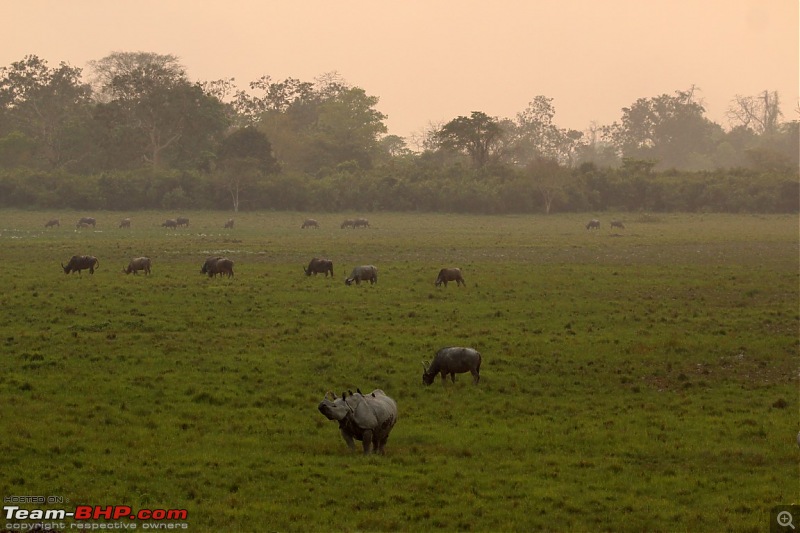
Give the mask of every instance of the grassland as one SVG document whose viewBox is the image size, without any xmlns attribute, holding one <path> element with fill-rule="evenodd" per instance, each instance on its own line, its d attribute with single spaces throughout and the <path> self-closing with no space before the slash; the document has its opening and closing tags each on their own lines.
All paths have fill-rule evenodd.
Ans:
<svg viewBox="0 0 800 533">
<path fill-rule="evenodd" d="M 771 506 L 800 501 L 798 458 L 798 220 L 796 216 L 624 215 L 626 229 L 610 231 L 607 215 L 599 232 L 583 229 L 588 216 L 476 216 L 373 213 L 369 230 L 339 230 L 344 215 L 319 214 L 320 230 L 299 229 L 306 213 L 242 213 L 232 231 L 221 229 L 228 213 L 190 212 L 191 227 L 175 231 L 158 226 L 173 213 L 96 213 L 97 229 L 74 230 L 74 221 L 85 213 L 0 211 L 0 304 L 4 317 L 0 325 L 0 495 L 62 495 L 73 505 L 127 505 L 133 508 L 188 509 L 191 531 L 590 531 L 765 531 Z M 401 414 L 383 457 L 352 455 L 331 423 L 315 409 L 327 390 L 383 389 L 397 401 Z M 483 353 L 482 380 L 476 388 L 466 374 L 454 384 L 421 386 L 421 361 L 445 345 L 471 345 Z M 198 272 L 205 256 L 219 252 L 236 261 L 234 279 L 208 279 Z M 101 264 L 95 275 L 64 275 L 59 266 L 75 253 L 96 255 Z M 346 287 L 343 280 L 353 266 L 368 263 L 379 266 L 379 284 Z M 461 266 L 468 287 L 434 288 L 435 273 L 444 266 Z M 306 277 L 301 268 L 315 255 L 333 259 L 336 277 Z M 153 258 L 153 275 L 126 276 L 120 269 L 138 254 Z M 50 216 L 61 216 L 63 227 L 45 231 L 43 224 Z M 131 215 L 131 230 L 116 229 L 118 220 Z"/>
</svg>

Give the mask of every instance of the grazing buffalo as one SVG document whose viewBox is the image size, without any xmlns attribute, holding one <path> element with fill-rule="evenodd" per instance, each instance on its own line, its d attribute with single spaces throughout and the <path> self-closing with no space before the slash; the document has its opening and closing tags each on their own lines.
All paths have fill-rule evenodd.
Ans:
<svg viewBox="0 0 800 533">
<path fill-rule="evenodd" d="M 457 281 L 457 286 L 461 285 L 465 286 L 465 282 L 462 276 L 460 268 L 444 268 L 440 270 L 434 286 L 439 287 L 443 282 L 446 288 L 449 281 Z"/>
<path fill-rule="evenodd" d="M 90 274 L 93 274 L 95 269 L 99 267 L 99 262 L 97 258 L 93 256 L 79 256 L 72 256 L 67 265 L 65 266 L 61 262 L 61 266 L 65 274 L 77 271 L 80 275 L 82 270 L 87 269 L 89 270 Z"/>
<path fill-rule="evenodd" d="M 178 223 L 176 219 L 167 219 L 160 225 L 163 227 L 172 228 L 176 228 L 178 227 Z"/>
<path fill-rule="evenodd" d="M 130 229 L 131 225 L 131 220 L 130 218 L 126 218 L 121 220 L 118 227 L 121 228 L 126 228 Z"/>
<path fill-rule="evenodd" d="M 226 221 L 224 225 L 224 229 L 233 229 L 234 227 L 234 219 L 231 218 Z"/>
<path fill-rule="evenodd" d="M 233 268 L 234 262 L 228 258 L 216 256 L 218 257 L 208 257 L 201 269 L 201 273 L 206 274 L 210 277 L 214 277 L 218 274 L 230 277 L 234 276 Z"/>
<path fill-rule="evenodd" d="M 432 362 L 427 364 L 423 362 L 424 373 L 423 374 L 423 385 L 430 385 L 434 380 L 437 374 L 441 374 L 443 384 L 445 383 L 447 374 L 450 374 L 452 382 L 455 383 L 455 374 L 469 372 L 473 375 L 473 383 L 477 385 L 480 379 L 479 373 L 481 362 L 481 354 L 472 348 L 460 347 L 446 347 L 439 350 L 436 354 Z"/>
<path fill-rule="evenodd" d="M 133 273 L 135 276 L 139 270 L 144 271 L 144 273 L 149 275 L 151 271 L 151 259 L 147 257 L 139 257 L 131 259 L 127 268 L 123 268 L 123 272 L 127 274 Z"/>
<path fill-rule="evenodd" d="M 89 226 L 96 227 L 96 219 L 92 217 L 81 217 L 76 225 L 76 227 L 85 227 Z M 85 226 L 81 225 L 85 224 Z"/>
<path fill-rule="evenodd" d="M 304 266 L 304 271 L 307 276 L 315 275 L 319 273 L 324 273 L 326 278 L 329 272 L 332 278 L 334 274 L 333 269 L 333 264 L 331 260 L 327 259 L 317 258 L 313 258 L 310 262 L 307 269 Z"/>
<path fill-rule="evenodd" d="M 208 257 L 205 261 L 202 267 L 200 272 L 203 274 L 210 274 L 211 266 L 222 258 L 221 256 L 217 256 L 213 257 Z"/>
<path fill-rule="evenodd" d="M 350 227 L 350 228 L 354 228 L 355 226 L 355 221 L 352 219 L 347 219 L 342 222 L 342 223 L 340 227 L 343 229 Z"/>
<path fill-rule="evenodd" d="M 317 409 L 330 420 L 338 421 L 341 435 L 351 450 L 355 450 L 354 439 L 362 441 L 364 454 L 374 453 L 385 454 L 384 449 L 390 433 L 398 418 L 397 404 L 380 389 L 376 389 L 365 395 L 359 391 L 355 393 L 343 393 L 341 397 L 337 397 L 334 393 L 328 391 Z"/>
<path fill-rule="evenodd" d="M 369 227 L 369 221 L 365 218 L 356 218 L 353 222 L 353 227 L 356 228 L 362 227 L 366 228 Z"/>
<path fill-rule="evenodd" d="M 612 220 L 610 224 L 611 229 L 617 227 L 615 228 L 625 229 L 625 227 L 622 221 L 618 220 Z"/>
<path fill-rule="evenodd" d="M 184 217 L 177 217 L 176 222 L 178 227 L 188 227 L 189 225 L 189 219 Z"/>
<path fill-rule="evenodd" d="M 55 226 L 60 227 L 60 220 L 58 219 L 51 219 L 46 222 L 46 223 L 44 227 L 47 228 L 53 227 Z"/>
<path fill-rule="evenodd" d="M 319 229 L 319 225 L 317 220 L 313 219 L 305 219 L 301 227 L 301 229 L 306 229 L 304 228 L 310 227 L 315 229 Z"/>
<path fill-rule="evenodd" d="M 346 285 L 350 286 L 354 280 L 358 285 L 362 281 L 368 281 L 372 284 L 377 283 L 378 279 L 378 269 L 372 265 L 362 265 L 354 268 L 350 276 L 345 281 Z"/>
<path fill-rule="evenodd" d="M 600 227 L 600 221 L 596 219 L 592 219 L 586 224 L 586 228 L 587 230 L 594 229 L 599 229 Z"/>
</svg>

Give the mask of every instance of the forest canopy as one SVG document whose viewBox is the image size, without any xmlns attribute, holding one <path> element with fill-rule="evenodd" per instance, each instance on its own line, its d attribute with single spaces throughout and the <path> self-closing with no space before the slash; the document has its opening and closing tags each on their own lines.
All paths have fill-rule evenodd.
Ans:
<svg viewBox="0 0 800 533">
<path fill-rule="evenodd" d="M 797 212 L 800 193 L 798 182 L 799 120 L 783 121 L 778 92 L 766 90 L 756 95 L 737 95 L 729 104 L 726 127 L 709 120 L 696 87 L 639 99 L 622 109 L 619 120 L 609 125 L 589 124 L 584 132 L 558 127 L 552 98 L 537 94 L 514 118 L 494 117 L 478 110 L 429 128 L 416 139 L 387 134 L 386 117 L 376 109 L 380 98 L 330 72 L 310 81 L 262 77 L 240 90 L 232 80 L 191 81 L 178 57 L 144 52 L 116 52 L 89 64 L 88 73 L 63 62 L 54 67 L 33 54 L 0 70 L 0 206 L 123 210 L 173 208 L 329 211 L 405 210 L 504 213 L 622 210 L 764 212 Z"/>
</svg>

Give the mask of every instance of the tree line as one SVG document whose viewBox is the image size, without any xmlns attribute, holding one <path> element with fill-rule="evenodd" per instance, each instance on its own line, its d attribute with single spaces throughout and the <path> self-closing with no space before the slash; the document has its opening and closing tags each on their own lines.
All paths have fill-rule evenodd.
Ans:
<svg viewBox="0 0 800 533">
<path fill-rule="evenodd" d="M 34 55 L 0 69 L 0 206 L 120 210 L 178 208 L 338 211 L 405 210 L 498 213 L 623 210 L 763 212 L 798 212 L 800 195 L 798 184 L 799 121 L 781 121 L 778 93 L 768 91 L 752 96 L 737 96 L 729 103 L 729 130 L 707 119 L 695 88 L 638 100 L 622 110 L 621 120 L 610 125 L 592 125 L 584 132 L 557 127 L 552 99 L 537 95 L 514 119 L 493 117 L 479 111 L 431 126 L 411 140 L 387 134 L 386 116 L 375 109 L 380 99 L 330 73 L 307 82 L 291 78 L 277 82 L 266 75 L 240 91 L 231 79 L 192 83 L 175 55 L 117 52 L 89 64 L 91 75 L 62 62 L 56 68 Z"/>
</svg>

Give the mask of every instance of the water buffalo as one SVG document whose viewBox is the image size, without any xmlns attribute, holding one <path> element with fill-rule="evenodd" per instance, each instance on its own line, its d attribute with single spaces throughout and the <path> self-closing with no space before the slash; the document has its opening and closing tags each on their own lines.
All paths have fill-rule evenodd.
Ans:
<svg viewBox="0 0 800 533">
<path fill-rule="evenodd" d="M 210 277 L 214 277 L 218 274 L 230 277 L 234 276 L 233 268 L 234 262 L 228 258 L 216 256 L 218 257 L 208 257 L 201 269 L 201 273 L 206 274 Z"/>
<path fill-rule="evenodd" d="M 331 260 L 327 259 L 317 258 L 313 258 L 310 262 L 307 269 L 304 266 L 304 271 L 307 276 L 311 276 L 312 272 L 315 276 L 319 273 L 324 273 L 327 278 L 329 272 L 332 278 L 334 274 L 333 269 L 333 264 Z"/>
<path fill-rule="evenodd" d="M 472 348 L 460 347 L 446 347 L 439 350 L 436 354 L 432 362 L 427 364 L 423 361 L 423 384 L 430 385 L 434 380 L 437 374 L 441 374 L 443 384 L 445 383 L 447 374 L 450 374 L 452 382 L 455 383 L 455 374 L 469 372 L 473 375 L 473 383 L 477 385 L 480 379 L 479 373 L 481 362 L 481 354 Z"/>
<path fill-rule="evenodd" d="M 160 225 L 163 227 L 172 228 L 176 228 L 178 227 L 178 223 L 176 219 L 167 219 Z"/>
<path fill-rule="evenodd" d="M 356 228 L 362 227 L 366 228 L 369 227 L 369 221 L 365 218 L 356 218 L 353 222 L 353 227 Z"/>
<path fill-rule="evenodd" d="M 621 220 L 612 220 L 610 224 L 610 227 L 613 228 L 617 227 L 615 228 L 625 229 L 625 227 Z"/>
<path fill-rule="evenodd" d="M 223 257 L 219 256 L 215 256 L 213 257 L 208 257 L 205 261 L 201 268 L 201 274 L 210 274 L 211 266 Z"/>
<path fill-rule="evenodd" d="M 346 392 L 337 398 L 334 393 L 328 391 L 317 409 L 330 420 L 335 420 L 339 422 L 340 433 L 350 449 L 355 450 L 354 439 L 362 441 L 364 454 L 369 454 L 371 449 L 373 453 L 385 454 L 384 449 L 390 433 L 398 418 L 397 406 L 394 400 L 389 397 L 380 389 L 375 389 L 369 394 Z"/>
<path fill-rule="evenodd" d="M 126 218 L 121 220 L 118 227 L 121 228 L 128 228 L 128 230 L 131 226 L 131 220 L 130 218 Z"/>
<path fill-rule="evenodd" d="M 301 227 L 301 229 L 306 229 L 304 228 L 310 227 L 315 229 L 319 229 L 319 225 L 317 220 L 313 219 L 305 219 Z"/>
<path fill-rule="evenodd" d="M 586 224 L 586 228 L 587 230 L 594 229 L 599 229 L 600 227 L 600 221 L 596 219 L 592 219 Z"/>
<path fill-rule="evenodd" d="M 89 270 L 90 274 L 93 274 L 95 269 L 99 267 L 99 262 L 97 258 L 93 256 L 79 256 L 72 256 L 67 265 L 65 266 L 61 262 L 61 266 L 65 274 L 77 271 L 80 275 L 82 270 L 87 269 Z"/>
<path fill-rule="evenodd" d="M 465 286 L 465 282 L 462 276 L 460 268 L 444 268 L 440 270 L 437 278 L 435 284 L 438 288 L 443 282 L 446 288 L 449 281 L 457 281 L 457 286 L 461 285 Z"/>
<path fill-rule="evenodd" d="M 342 223 L 340 227 L 343 229 L 350 227 L 350 228 L 354 228 L 355 226 L 355 221 L 352 219 L 347 219 L 342 222 Z"/>
<path fill-rule="evenodd" d="M 346 285 L 350 286 L 354 280 L 358 285 L 362 281 L 370 281 L 371 284 L 377 283 L 378 273 L 378 269 L 372 265 L 362 265 L 354 268 L 350 276 L 345 281 Z"/>
<path fill-rule="evenodd" d="M 151 259 L 147 257 L 139 257 L 131 259 L 127 268 L 123 268 L 123 272 L 127 274 L 133 273 L 135 276 L 141 269 L 144 273 L 149 275 L 151 271 Z"/>
<path fill-rule="evenodd" d="M 44 227 L 46 228 L 53 227 L 55 226 L 60 227 L 60 220 L 58 219 L 51 219 L 46 222 L 46 223 Z"/>
<path fill-rule="evenodd" d="M 81 217 L 76 225 L 76 227 L 86 227 L 80 225 L 84 224 L 87 226 L 92 226 L 93 228 L 96 227 L 96 219 L 92 217 Z"/>
<path fill-rule="evenodd" d="M 234 219 L 231 218 L 226 221 L 224 225 L 224 229 L 233 229 L 234 227 Z"/>
<path fill-rule="evenodd" d="M 188 227 L 189 225 L 189 219 L 184 217 L 177 217 L 176 222 L 178 227 Z"/>
</svg>

